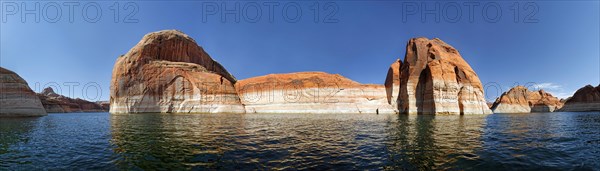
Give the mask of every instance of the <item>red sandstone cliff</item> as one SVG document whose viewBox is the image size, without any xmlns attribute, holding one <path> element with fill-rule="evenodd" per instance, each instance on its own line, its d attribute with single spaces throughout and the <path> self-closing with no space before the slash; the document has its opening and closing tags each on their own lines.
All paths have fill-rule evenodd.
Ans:
<svg viewBox="0 0 600 171">
<path fill-rule="evenodd" d="M 245 113 L 244 108 L 233 86 L 236 80 L 223 66 L 214 60 L 191 38 L 180 31 L 172 30 L 166 30 L 147 34 L 143 37 L 141 41 L 126 54 L 118 58 L 113 69 L 112 82 L 111 80 L 110 113 Z"/>
<path fill-rule="evenodd" d="M 272 74 L 240 80 L 236 84 L 236 88 L 246 109 L 246 112 L 253 113 L 395 113 L 393 105 L 388 104 L 385 87 L 381 85 L 361 84 L 344 77 L 338 74 L 330 74 L 322 72 L 297 72 L 299 73 L 276 74 Z"/>
<path fill-rule="evenodd" d="M 462 57 L 456 49 L 437 38 L 430 40 L 426 38 L 414 38 L 408 41 L 406 48 L 406 54 L 400 70 L 400 91 L 398 103 L 398 108 L 400 113 L 419 114 L 487 114 L 492 113 L 486 104 L 482 85 L 476 73 Z"/>
</svg>

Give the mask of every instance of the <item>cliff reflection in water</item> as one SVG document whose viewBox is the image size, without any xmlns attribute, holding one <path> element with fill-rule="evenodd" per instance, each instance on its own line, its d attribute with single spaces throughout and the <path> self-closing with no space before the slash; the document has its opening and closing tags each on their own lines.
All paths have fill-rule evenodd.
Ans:
<svg viewBox="0 0 600 171">
<path fill-rule="evenodd" d="M 208 168 L 231 169 L 265 168 L 276 169 L 294 168 L 303 169 L 358 169 L 443 168 L 454 168 L 477 160 L 478 156 L 473 152 L 481 147 L 480 137 L 485 116 L 422 116 L 346 114 L 212 114 L 198 115 L 171 115 L 148 114 L 144 115 L 111 115 L 112 142 L 115 152 L 124 158 L 116 163 L 120 168 L 192 168 L 197 169 Z"/>
<path fill-rule="evenodd" d="M 476 153 L 482 146 L 480 138 L 486 120 L 485 116 L 461 116 L 451 115 L 447 116 L 419 115 L 415 116 L 399 115 L 396 123 L 391 123 L 388 128 L 389 135 L 386 144 L 390 154 L 389 163 L 385 168 L 392 169 L 405 169 L 410 168 L 409 170 L 465 168 L 473 167 L 478 161 L 479 157 Z"/>
</svg>

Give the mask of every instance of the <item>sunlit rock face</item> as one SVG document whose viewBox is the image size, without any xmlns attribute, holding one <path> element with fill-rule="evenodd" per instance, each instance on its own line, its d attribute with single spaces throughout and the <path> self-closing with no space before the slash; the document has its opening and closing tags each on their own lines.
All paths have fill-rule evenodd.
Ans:
<svg viewBox="0 0 600 171">
<path fill-rule="evenodd" d="M 395 113 L 394 107 L 388 103 L 386 90 L 383 85 L 375 85 L 361 84 L 344 77 L 338 74 L 330 74 L 322 72 L 297 72 L 299 73 L 277 74 L 272 74 L 241 80 L 236 83 L 236 88 L 245 107 L 247 113 Z"/>
<path fill-rule="evenodd" d="M 1 67 L 0 68 L 0 117 L 14 117 L 37 116 L 43 116 L 47 114 L 41 103 L 39 98 L 36 95 L 30 88 L 25 80 L 15 73 L 14 72 Z"/>
<path fill-rule="evenodd" d="M 477 75 L 456 49 L 437 38 L 432 40 L 425 38 L 412 38 L 406 47 L 406 54 L 401 67 L 400 76 L 400 91 L 398 103 L 399 113 L 418 114 L 490 114 L 491 111 L 486 104 L 482 85 Z"/>
<path fill-rule="evenodd" d="M 575 94 L 566 101 L 563 108 L 562 108 L 558 111 L 600 111 L 600 86 L 599 84 L 596 88 L 590 85 L 586 85 L 575 92 Z"/>
<path fill-rule="evenodd" d="M 41 101 L 45 109 L 49 113 L 60 113 L 83 112 L 107 112 L 100 104 L 82 99 L 78 98 L 73 99 L 56 93 L 54 91 L 51 87 L 46 87 L 42 92 L 37 94 Z"/>
<path fill-rule="evenodd" d="M 388 70 L 385 82 L 384 84 L 386 89 L 386 94 L 388 103 L 394 106 L 397 106 L 400 84 L 400 69 L 402 65 L 402 61 L 399 60 L 401 59 L 397 59 L 394 63 L 391 64 L 389 69 Z"/>
<path fill-rule="evenodd" d="M 557 98 L 548 93 L 543 90 L 533 91 L 529 91 L 526 87 L 522 86 L 517 86 L 504 93 L 496 100 L 492 106 L 492 111 L 495 113 L 519 113 L 542 112 L 552 112 L 562 107 L 562 102 Z"/>
<path fill-rule="evenodd" d="M 245 113 L 244 108 L 233 86 L 236 80 L 222 65 L 215 61 L 189 36 L 175 30 L 165 30 L 145 35 L 141 41 L 126 54 L 118 58 L 114 66 L 111 84 L 110 107 L 110 113 Z"/>
</svg>

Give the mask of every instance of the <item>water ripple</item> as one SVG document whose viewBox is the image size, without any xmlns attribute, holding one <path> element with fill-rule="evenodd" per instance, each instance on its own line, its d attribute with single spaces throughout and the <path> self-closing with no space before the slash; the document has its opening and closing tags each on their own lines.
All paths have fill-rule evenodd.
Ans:
<svg viewBox="0 0 600 171">
<path fill-rule="evenodd" d="M 600 114 L 596 112 L 565 113 L 499 114 L 481 116 L 376 115 L 356 114 L 326 114 L 322 115 L 300 114 L 216 114 L 182 115 L 149 114 L 139 115 L 110 115 L 105 113 L 54 114 L 39 118 L 17 118 L 0 120 L 0 170 L 70 170 L 74 169 L 95 170 L 203 170 L 207 169 L 240 170 L 332 170 L 525 170 L 593 170 L 600 167 Z"/>
</svg>

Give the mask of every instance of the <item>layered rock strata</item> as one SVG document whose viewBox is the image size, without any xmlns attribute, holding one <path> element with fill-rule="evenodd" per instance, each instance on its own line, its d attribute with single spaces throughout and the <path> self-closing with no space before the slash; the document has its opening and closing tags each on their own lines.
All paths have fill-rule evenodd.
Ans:
<svg viewBox="0 0 600 171">
<path fill-rule="evenodd" d="M 41 101 L 45 109 L 49 113 L 62 113 L 85 112 L 105 112 L 109 110 L 103 108 L 100 104 L 82 99 L 78 98 L 73 99 L 56 93 L 54 91 L 51 87 L 46 87 L 42 92 L 37 94 Z"/>
<path fill-rule="evenodd" d="M 557 98 L 548 93 L 543 90 L 533 91 L 529 91 L 526 87 L 522 86 L 517 86 L 508 90 L 510 91 L 505 92 L 498 98 L 496 100 L 492 106 L 492 111 L 495 113 L 519 113 L 542 112 L 552 112 L 562 107 L 562 102 Z"/>
<path fill-rule="evenodd" d="M 277 74 L 272 74 L 241 80 L 236 83 L 237 90 L 248 113 L 395 113 L 394 107 L 388 103 L 386 88 L 380 85 L 361 84 L 344 77 L 338 74 L 330 74 L 322 72 L 297 72 L 299 73 Z"/>
<path fill-rule="evenodd" d="M 400 74 L 400 90 L 398 104 L 399 113 L 418 114 L 490 114 L 491 110 L 487 107 L 485 99 L 482 85 L 477 75 L 466 61 L 464 60 L 456 49 L 437 38 L 430 40 L 426 38 L 413 38 L 408 43 L 406 47 L 406 54 L 401 67 Z"/>
<path fill-rule="evenodd" d="M 25 80 L 15 73 L 7 69 L 0 67 L 0 117 L 15 117 L 38 116 L 43 116 L 47 114 L 39 99 L 36 95 L 30 88 Z"/>
<path fill-rule="evenodd" d="M 110 113 L 245 113 L 244 107 L 241 103 L 234 86 L 236 79 L 220 64 L 211 58 L 193 39 L 179 31 L 170 30 L 146 34 L 141 41 L 126 54 L 118 58 L 113 69 L 113 73 L 111 82 Z"/>
<path fill-rule="evenodd" d="M 590 85 L 586 85 L 575 92 L 574 95 L 567 100 L 566 101 L 563 107 L 558 111 L 600 111 L 600 85 L 594 87 Z"/>
</svg>

